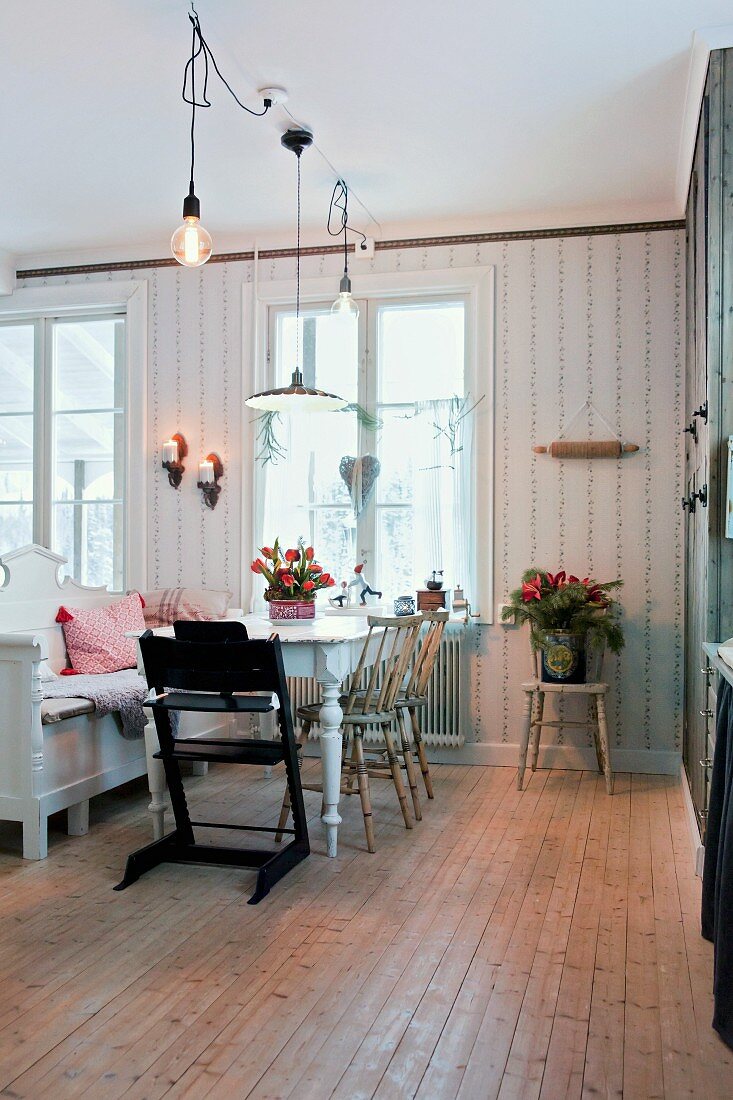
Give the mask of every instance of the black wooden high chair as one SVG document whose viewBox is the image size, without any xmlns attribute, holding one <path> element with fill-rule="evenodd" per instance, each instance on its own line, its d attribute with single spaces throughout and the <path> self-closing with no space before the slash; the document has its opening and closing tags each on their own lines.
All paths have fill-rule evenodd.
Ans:
<svg viewBox="0 0 733 1100">
<path fill-rule="evenodd" d="M 115 889 L 122 890 L 160 863 L 171 862 L 258 868 L 256 889 L 248 903 L 257 904 L 280 878 L 309 855 L 310 851 L 290 705 L 279 638 L 275 634 L 267 640 L 248 640 L 243 624 L 230 624 L 240 626 L 239 641 L 234 630 L 219 633 L 217 641 L 191 641 L 155 636 L 148 630 L 139 640 L 147 681 L 156 694 L 150 703 L 161 747 L 156 757 L 163 761 L 175 822 L 175 831 L 129 855 L 123 879 Z M 181 760 L 268 766 L 284 761 L 293 815 L 293 829 L 284 830 L 294 838 L 287 846 L 275 852 L 262 849 L 225 847 L 195 843 L 194 828 L 211 828 L 280 833 L 282 829 L 229 823 L 191 820 L 180 771 Z M 280 738 L 272 741 L 232 738 L 182 738 L 175 735 L 170 721 L 173 713 L 194 712 L 225 716 L 273 711 L 273 693 L 278 698 L 277 719 Z"/>
</svg>

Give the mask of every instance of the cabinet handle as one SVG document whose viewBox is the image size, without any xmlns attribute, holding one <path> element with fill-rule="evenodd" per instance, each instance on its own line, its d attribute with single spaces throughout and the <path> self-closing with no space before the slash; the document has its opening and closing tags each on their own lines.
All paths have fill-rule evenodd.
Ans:
<svg viewBox="0 0 733 1100">
<path fill-rule="evenodd" d="M 712 717 L 714 713 L 712 709 L 706 708 L 708 709 L 701 709 L 699 712 L 700 715 L 707 718 Z"/>
<path fill-rule="evenodd" d="M 714 666 L 707 665 L 700 668 L 700 672 L 704 675 L 708 676 L 713 674 L 716 670 Z"/>
<path fill-rule="evenodd" d="M 701 759 L 699 762 L 700 767 L 704 769 L 710 769 L 713 763 L 712 759 L 708 757 L 704 758 L 706 759 Z"/>
</svg>

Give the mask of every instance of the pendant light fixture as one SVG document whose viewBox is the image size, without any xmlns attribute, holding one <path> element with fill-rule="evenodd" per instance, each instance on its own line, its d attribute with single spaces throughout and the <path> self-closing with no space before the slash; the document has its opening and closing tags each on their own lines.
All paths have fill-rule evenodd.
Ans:
<svg viewBox="0 0 733 1100">
<path fill-rule="evenodd" d="M 351 281 L 348 272 L 348 253 L 347 230 L 352 228 L 348 225 L 348 188 L 344 180 L 340 179 L 335 184 L 330 203 L 327 227 L 330 236 L 338 236 L 343 232 L 343 245 L 344 267 L 343 274 L 339 286 L 339 293 L 331 308 L 332 315 L 354 320 L 358 319 L 359 311 L 358 305 L 352 295 Z M 335 209 L 340 211 L 340 226 L 336 229 L 331 228 Z M 357 230 L 350 230 L 357 233 L 366 241 L 366 236 Z"/>
<path fill-rule="evenodd" d="M 254 111 L 242 103 L 222 74 L 213 55 L 202 33 L 199 17 L 192 3 L 188 17 L 192 26 L 192 38 L 191 55 L 184 68 L 182 95 L 183 101 L 191 106 L 190 145 L 191 149 L 189 191 L 183 202 L 183 222 L 175 231 L 171 239 L 171 249 L 174 257 L 182 266 L 197 267 L 207 262 L 212 252 L 212 238 L 200 222 L 200 202 L 195 193 L 194 181 L 196 108 L 210 108 L 211 104 L 207 96 L 210 61 L 219 78 L 240 107 L 249 114 L 259 117 L 267 113 L 272 105 L 272 100 L 265 96 L 263 111 Z M 203 65 L 203 78 L 201 84 L 201 98 L 197 100 L 197 78 L 196 67 L 198 58 Z"/>
<path fill-rule="evenodd" d="M 297 160 L 297 236 L 296 259 L 296 361 L 290 384 L 286 387 L 272 389 L 250 396 L 245 402 L 247 406 L 268 412 L 293 412 L 304 411 L 311 412 L 336 411 L 344 408 L 348 403 L 344 398 L 305 386 L 300 363 L 300 272 L 301 236 L 301 153 L 312 144 L 313 134 L 301 128 L 287 130 L 281 137 L 282 146 L 295 153 Z"/>
</svg>

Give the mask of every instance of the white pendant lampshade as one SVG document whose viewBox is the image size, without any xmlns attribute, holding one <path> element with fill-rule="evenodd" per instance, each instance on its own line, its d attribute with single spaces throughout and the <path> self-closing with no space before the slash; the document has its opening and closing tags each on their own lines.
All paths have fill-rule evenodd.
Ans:
<svg viewBox="0 0 733 1100">
<path fill-rule="evenodd" d="M 298 167 L 297 178 L 297 237 L 296 260 L 296 366 L 293 372 L 290 385 L 261 392 L 246 399 L 245 405 L 259 410 L 284 413 L 299 412 L 320 412 L 337 411 L 346 407 L 348 402 L 339 396 L 305 386 L 300 365 L 300 346 L 299 329 L 300 307 L 300 158 L 302 151 L 312 144 L 313 136 L 309 131 L 301 129 L 290 129 L 282 136 L 281 142 L 283 146 L 296 154 Z"/>
<path fill-rule="evenodd" d="M 293 373 L 290 386 L 276 388 L 253 395 L 246 400 L 246 405 L 263 411 L 284 412 L 316 412 L 337 411 L 345 408 L 348 402 L 339 396 L 304 386 L 301 370 L 296 369 Z"/>
</svg>

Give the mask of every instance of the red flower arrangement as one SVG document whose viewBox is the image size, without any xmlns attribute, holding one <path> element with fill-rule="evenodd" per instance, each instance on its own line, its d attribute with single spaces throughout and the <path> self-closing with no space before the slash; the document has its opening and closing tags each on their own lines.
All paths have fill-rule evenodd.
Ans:
<svg viewBox="0 0 733 1100">
<path fill-rule="evenodd" d="M 533 647 L 541 648 L 545 633 L 559 631 L 587 634 L 593 642 L 605 641 L 613 652 L 618 652 L 624 644 L 622 629 L 619 623 L 620 606 L 610 593 L 622 586 L 621 580 L 600 583 L 589 577 L 581 579 L 562 570 L 554 574 L 534 567 L 523 574 L 521 586 L 512 592 L 502 617 L 506 621 L 512 618 L 518 623 L 528 622 L 531 627 Z"/>
<path fill-rule="evenodd" d="M 565 570 L 556 574 L 537 572 L 534 578 L 523 581 L 521 590 L 522 600 L 527 603 L 534 599 L 542 601 L 543 597 L 543 583 L 546 588 L 558 590 L 570 585 L 579 585 L 584 586 L 586 592 L 580 594 L 582 603 L 591 604 L 598 608 L 606 608 L 610 606 L 611 601 L 606 594 L 607 589 L 618 586 L 619 582 L 611 582 L 605 585 L 601 585 L 587 577 L 582 580 L 573 575 L 566 576 Z"/>
<path fill-rule="evenodd" d="M 250 566 L 254 574 L 262 574 L 268 584 L 264 596 L 266 601 L 291 600 L 314 601 L 317 591 L 335 586 L 335 580 L 314 560 L 315 554 L 313 547 L 304 545 L 303 541 L 299 540 L 298 547 L 281 550 L 279 539 L 275 539 L 273 547 L 260 547 L 261 557 L 255 559 Z"/>
</svg>

